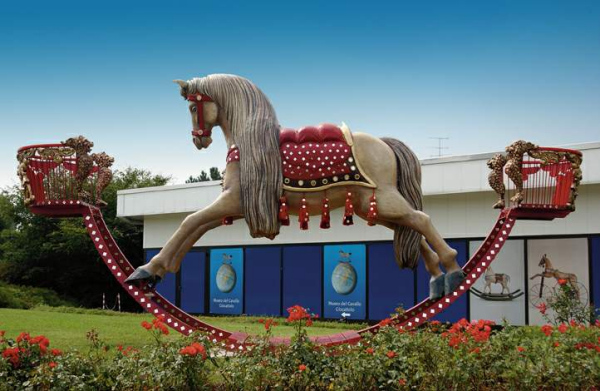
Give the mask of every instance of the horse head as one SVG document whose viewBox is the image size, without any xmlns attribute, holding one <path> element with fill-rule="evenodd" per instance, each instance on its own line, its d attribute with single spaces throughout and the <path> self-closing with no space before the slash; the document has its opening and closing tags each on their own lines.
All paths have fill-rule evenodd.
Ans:
<svg viewBox="0 0 600 391">
<path fill-rule="evenodd" d="M 487 266 L 489 267 L 486 269 L 485 275 L 491 275 L 495 274 L 491 266 Z"/>
<path fill-rule="evenodd" d="M 546 267 L 546 266 L 548 259 L 546 254 L 544 254 L 541 258 L 539 263 L 538 266 L 541 267 Z"/>
<path fill-rule="evenodd" d="M 189 110 L 192 120 L 192 129 L 193 143 L 198 149 L 207 148 L 212 142 L 212 128 L 218 124 L 219 111 L 218 106 L 209 96 L 201 94 L 191 94 L 189 90 L 189 86 L 188 82 L 181 80 L 174 80 L 180 87 L 180 93 L 189 103 Z"/>
</svg>

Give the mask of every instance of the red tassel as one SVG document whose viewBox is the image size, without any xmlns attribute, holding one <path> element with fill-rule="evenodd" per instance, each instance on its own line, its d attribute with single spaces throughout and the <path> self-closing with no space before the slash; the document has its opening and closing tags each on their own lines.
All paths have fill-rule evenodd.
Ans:
<svg viewBox="0 0 600 391">
<path fill-rule="evenodd" d="M 348 225 L 353 225 L 353 207 L 351 198 L 352 196 L 351 192 L 348 192 L 345 204 L 345 210 L 343 222 L 343 225 L 350 226 Z"/>
<path fill-rule="evenodd" d="M 325 229 L 329 229 L 330 227 L 330 212 L 329 201 L 326 195 L 322 202 L 322 213 L 321 217 L 320 228 Z"/>
<path fill-rule="evenodd" d="M 303 197 L 301 201 L 301 204 L 299 212 L 299 218 L 298 220 L 300 224 L 300 229 L 303 230 L 307 230 L 308 228 L 309 215 L 305 197 L 303 193 Z"/>
<path fill-rule="evenodd" d="M 281 225 L 288 226 L 290 225 L 289 213 L 289 209 L 287 201 L 287 198 L 283 194 L 279 201 L 280 203 L 279 214 L 278 216 L 280 223 L 281 221 Z"/>
<path fill-rule="evenodd" d="M 224 225 L 232 225 L 233 223 L 233 218 L 230 216 L 223 218 L 222 223 Z"/>
<path fill-rule="evenodd" d="M 377 204 L 375 193 L 373 189 L 373 194 L 370 198 L 370 203 L 369 210 L 367 216 L 368 225 L 371 226 L 377 225 L 376 224 L 377 217 L 378 213 Z"/>
</svg>

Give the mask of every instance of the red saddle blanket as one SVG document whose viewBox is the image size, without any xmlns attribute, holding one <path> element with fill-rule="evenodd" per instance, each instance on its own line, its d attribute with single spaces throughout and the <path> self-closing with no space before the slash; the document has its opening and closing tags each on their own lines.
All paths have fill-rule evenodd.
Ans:
<svg viewBox="0 0 600 391">
<path fill-rule="evenodd" d="M 310 126 L 296 130 L 292 129 L 282 129 L 280 133 L 280 151 L 285 190 L 308 191 L 323 190 L 324 187 L 351 182 L 368 186 L 373 186 L 359 170 L 358 165 L 354 158 L 352 148 L 342 130 L 338 126 L 330 124 L 323 124 L 316 127 Z M 239 151 L 235 148 L 229 151 L 227 162 L 239 161 Z"/>
</svg>

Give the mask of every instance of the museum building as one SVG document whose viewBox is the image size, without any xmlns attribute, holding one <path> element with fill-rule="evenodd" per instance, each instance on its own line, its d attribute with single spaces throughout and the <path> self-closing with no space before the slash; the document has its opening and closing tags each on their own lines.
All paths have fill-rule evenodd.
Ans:
<svg viewBox="0 0 600 391">
<path fill-rule="evenodd" d="M 416 270 L 399 269 L 394 259 L 392 244 L 393 232 L 382 226 L 370 226 L 358 217 L 350 227 L 342 225 L 343 209 L 331 212 L 331 229 L 319 229 L 319 216 L 311 217 L 308 230 L 300 230 L 293 215 L 291 225 L 282 227 L 280 235 L 273 240 L 251 238 L 244 220 L 209 231 L 186 256 L 179 273 L 167 275 L 158 287 L 160 293 L 187 312 L 195 314 L 237 314 L 278 316 L 287 314 L 286 308 L 298 303 L 325 318 L 375 321 L 388 317 L 397 307 L 410 308 L 428 295 L 429 276 L 421 262 Z M 538 264 L 544 255 L 550 259 L 554 268 L 575 275 L 581 291 L 581 299 L 600 306 L 600 142 L 565 146 L 583 152 L 583 177 L 576 202 L 576 211 L 565 218 L 551 221 L 517 221 L 509 240 L 491 266 L 494 272 L 502 277 L 487 287 L 483 276 L 476 284 L 478 295 L 473 292 L 463 296 L 436 319 L 454 321 L 461 318 L 486 319 L 520 325 L 546 323 L 535 306 L 541 284 L 553 288 L 558 282 L 554 279 L 533 277 L 545 269 Z M 435 226 L 457 251 L 459 263 L 464 264 L 477 249 L 494 224 L 499 211 L 492 208 L 497 196 L 488 185 L 488 161 L 494 153 L 422 159 L 424 211 L 430 215 Z M 126 190 L 118 192 L 118 216 L 143 224 L 145 259 L 150 260 L 167 241 L 187 215 L 205 207 L 214 201 L 222 190 L 218 181 Z"/>
</svg>

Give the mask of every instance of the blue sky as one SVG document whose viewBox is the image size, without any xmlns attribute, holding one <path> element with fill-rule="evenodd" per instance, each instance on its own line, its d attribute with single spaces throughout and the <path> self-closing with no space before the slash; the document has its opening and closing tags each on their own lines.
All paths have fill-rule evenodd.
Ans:
<svg viewBox="0 0 600 391">
<path fill-rule="evenodd" d="M 353 129 L 406 141 L 422 159 L 436 154 L 434 137 L 449 137 L 447 154 L 464 154 L 498 150 L 517 138 L 525 138 L 547 146 L 600 140 L 600 1 L 493 1 L 356 2 L 344 1 L 262 2 L 220 1 L 135 2 L 3 2 L 0 6 L 0 187 L 16 183 L 16 149 L 25 144 L 59 141 L 82 133 L 95 142 L 97 151 L 104 150 L 116 158 L 116 168 L 134 166 L 174 176 L 174 183 L 182 183 L 188 176 L 214 165 L 224 168 L 225 145 L 219 133 L 208 151 L 197 152 L 190 140 L 190 117 L 172 79 L 187 79 L 212 73 L 235 73 L 251 79 L 270 97 L 282 126 L 295 127 L 326 122 L 345 122 Z"/>
</svg>

